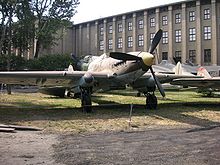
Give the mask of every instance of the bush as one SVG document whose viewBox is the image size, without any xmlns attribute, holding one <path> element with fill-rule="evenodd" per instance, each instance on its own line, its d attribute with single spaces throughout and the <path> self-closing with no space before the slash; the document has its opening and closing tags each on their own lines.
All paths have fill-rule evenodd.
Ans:
<svg viewBox="0 0 220 165">
<path fill-rule="evenodd" d="M 28 61 L 28 66 L 26 67 L 30 70 L 63 70 L 69 66 L 72 62 L 72 60 L 70 56 L 68 55 L 64 55 L 55 54 L 51 55 L 46 55 L 42 56 L 37 59 L 33 59 Z"/>
<path fill-rule="evenodd" d="M 17 56 L 16 57 L 13 53 L 11 56 L 5 55 L 0 55 L 0 70 L 4 70 L 2 71 L 8 70 L 8 62 L 9 64 L 9 69 L 12 70 L 24 70 L 26 67 L 27 59 L 26 61 L 23 57 Z"/>
<path fill-rule="evenodd" d="M 22 57 L 13 55 L 9 57 L 6 55 L 1 55 L 0 58 L 0 70 L 7 70 L 7 60 L 11 61 L 10 62 L 10 70 L 49 70 L 63 70 L 66 68 L 68 68 L 69 64 L 71 64 L 73 62 L 70 56 L 69 55 L 65 55 L 54 54 L 50 55 L 46 55 L 42 56 L 37 59 L 35 59 L 27 60 Z"/>
</svg>

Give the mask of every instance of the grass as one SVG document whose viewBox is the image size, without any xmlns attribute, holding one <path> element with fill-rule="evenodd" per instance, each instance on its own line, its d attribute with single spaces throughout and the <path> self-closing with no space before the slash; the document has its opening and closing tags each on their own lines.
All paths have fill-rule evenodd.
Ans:
<svg viewBox="0 0 220 165">
<path fill-rule="evenodd" d="M 133 103 L 134 107 L 132 117 L 132 125 L 140 129 L 168 127 L 185 127 L 194 126 L 205 127 L 215 125 L 220 125 L 220 112 L 219 108 L 220 102 L 220 98 L 216 97 L 211 98 L 205 97 L 192 91 L 171 91 L 166 92 L 166 99 L 163 99 L 157 92 L 159 106 L 157 110 L 145 110 L 145 97 L 136 97 L 134 92 L 129 91 L 116 91 L 112 92 L 95 94 L 93 98 L 93 105 L 111 105 L 109 106 L 94 107 L 94 113 L 89 114 L 83 113 L 80 107 L 81 104 L 79 99 L 62 99 L 38 93 L 14 93 L 11 95 L 3 94 L 5 93 L 0 94 L 0 123 L 9 124 L 15 124 L 33 126 L 44 128 L 44 131 L 48 132 L 66 132 L 77 133 L 102 131 L 100 132 L 109 131 L 122 131 L 130 129 L 128 124 L 130 109 L 129 104 Z"/>
</svg>

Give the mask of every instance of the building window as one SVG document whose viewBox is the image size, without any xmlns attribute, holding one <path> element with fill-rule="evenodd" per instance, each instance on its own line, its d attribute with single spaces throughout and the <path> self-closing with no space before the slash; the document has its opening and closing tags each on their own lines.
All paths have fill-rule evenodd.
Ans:
<svg viewBox="0 0 220 165">
<path fill-rule="evenodd" d="M 104 33 L 104 28 L 102 27 L 100 27 L 100 35 L 103 35 Z"/>
<path fill-rule="evenodd" d="M 128 22 L 128 31 L 132 31 L 133 30 L 133 26 L 132 22 Z"/>
<path fill-rule="evenodd" d="M 204 52 L 204 63 L 211 63 L 211 49 L 205 49 Z"/>
<path fill-rule="evenodd" d="M 122 47 L 122 45 L 123 41 L 121 36 L 120 38 L 118 38 L 117 48 L 121 49 Z"/>
<path fill-rule="evenodd" d="M 194 28 L 190 28 L 189 31 L 189 41 L 196 41 L 196 29 Z"/>
<path fill-rule="evenodd" d="M 181 34 L 181 30 L 175 30 L 175 41 L 176 43 L 180 43 L 182 40 Z"/>
<path fill-rule="evenodd" d="M 144 25 L 144 21 L 143 20 L 139 20 L 138 23 L 138 25 L 139 29 L 143 29 Z"/>
<path fill-rule="evenodd" d="M 181 14 L 179 13 L 175 15 L 175 23 L 177 24 L 181 23 Z"/>
<path fill-rule="evenodd" d="M 190 11 L 189 14 L 189 21 L 191 22 L 195 21 L 195 11 Z"/>
<path fill-rule="evenodd" d="M 176 62 L 180 61 L 181 63 L 181 51 L 175 51 L 175 56 L 174 54 L 175 62 Z"/>
<path fill-rule="evenodd" d="M 150 27 L 155 27 L 155 18 L 150 18 Z"/>
<path fill-rule="evenodd" d="M 196 50 L 189 50 L 189 62 L 194 63 L 196 62 Z"/>
<path fill-rule="evenodd" d="M 162 24 L 163 26 L 168 24 L 168 17 L 167 16 L 163 16 L 162 19 Z"/>
<path fill-rule="evenodd" d="M 128 48 L 132 48 L 133 46 L 133 37 L 132 36 L 128 36 Z"/>
<path fill-rule="evenodd" d="M 121 23 L 119 24 L 118 25 L 118 31 L 120 34 L 123 30 L 123 27 Z"/>
<path fill-rule="evenodd" d="M 109 27 L 109 34 L 112 34 L 113 30 L 113 26 L 111 24 Z"/>
<path fill-rule="evenodd" d="M 114 40 L 110 39 L 108 41 L 108 49 L 111 50 L 112 50 L 113 46 L 113 41 Z"/>
<path fill-rule="evenodd" d="M 166 31 L 164 31 L 162 37 L 162 43 L 164 44 L 168 44 L 168 32 Z"/>
<path fill-rule="evenodd" d="M 168 60 L 168 52 L 162 52 L 162 60 Z"/>
<path fill-rule="evenodd" d="M 209 26 L 205 26 L 204 29 L 204 39 L 207 40 L 211 40 L 211 27 Z"/>
<path fill-rule="evenodd" d="M 150 33 L 150 42 L 152 43 L 155 33 Z"/>
<path fill-rule="evenodd" d="M 99 46 L 100 51 L 104 50 L 104 42 L 105 41 L 101 40 L 100 39 Z"/>
<path fill-rule="evenodd" d="M 140 47 L 144 45 L 144 35 L 142 34 L 140 35 L 138 35 L 138 46 Z"/>
<path fill-rule="evenodd" d="M 210 19 L 211 15 L 210 17 L 210 9 L 205 9 L 204 12 L 204 18 L 205 20 Z"/>
</svg>

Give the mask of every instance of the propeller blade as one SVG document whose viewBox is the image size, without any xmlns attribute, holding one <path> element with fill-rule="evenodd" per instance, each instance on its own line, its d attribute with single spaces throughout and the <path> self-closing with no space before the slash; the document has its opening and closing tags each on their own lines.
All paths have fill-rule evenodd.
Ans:
<svg viewBox="0 0 220 165">
<path fill-rule="evenodd" d="M 155 35 L 151 44 L 150 49 L 149 47 L 149 52 L 152 54 L 159 43 L 161 38 L 162 38 L 162 33 L 164 32 L 160 29 Z"/>
<path fill-rule="evenodd" d="M 150 70 L 152 74 L 158 89 L 160 93 L 164 98 L 165 96 L 165 92 L 162 86 L 157 77 L 156 77 L 154 72 L 153 71 L 152 67 L 150 67 Z"/>
<path fill-rule="evenodd" d="M 142 59 L 140 57 L 125 53 L 117 52 L 111 52 L 110 55 L 110 57 L 118 60 L 127 61 L 132 61 L 135 60 L 133 61 L 137 60 L 135 61 Z"/>
</svg>

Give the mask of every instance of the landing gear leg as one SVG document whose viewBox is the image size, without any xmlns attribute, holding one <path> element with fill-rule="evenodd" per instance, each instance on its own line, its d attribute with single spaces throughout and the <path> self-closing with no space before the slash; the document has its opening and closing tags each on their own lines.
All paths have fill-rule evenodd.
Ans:
<svg viewBox="0 0 220 165">
<path fill-rule="evenodd" d="M 91 113 L 92 112 L 92 108 L 91 104 L 92 106 L 91 99 L 91 88 L 81 88 L 81 106 L 83 110 L 83 112 Z"/>
<path fill-rule="evenodd" d="M 147 93 L 146 95 L 145 93 L 146 99 L 146 109 L 157 109 L 157 98 L 154 93 L 150 94 L 152 93 Z"/>
</svg>

